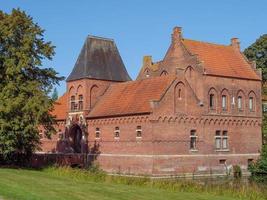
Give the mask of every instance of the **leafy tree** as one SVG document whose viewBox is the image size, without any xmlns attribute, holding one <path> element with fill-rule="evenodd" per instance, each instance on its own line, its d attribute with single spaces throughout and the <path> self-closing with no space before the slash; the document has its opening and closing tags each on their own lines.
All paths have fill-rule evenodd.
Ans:
<svg viewBox="0 0 267 200">
<path fill-rule="evenodd" d="M 56 88 L 55 87 L 52 94 L 52 98 L 54 101 L 58 99 L 58 92 Z"/>
<path fill-rule="evenodd" d="M 262 74 L 263 82 L 265 83 L 267 80 L 267 34 L 265 34 L 260 37 L 260 38 L 256 40 L 257 41 L 243 51 L 245 52 L 244 53 L 249 60 L 252 61 L 256 61 L 256 67 L 262 69 Z"/>
<path fill-rule="evenodd" d="M 252 174 L 252 176 L 260 178 L 260 180 L 267 180 L 267 145 L 264 145 L 262 149 L 262 150 L 261 154 L 260 159 L 259 159 L 254 163 L 249 166 L 249 169 Z"/>
<path fill-rule="evenodd" d="M 52 125 L 56 122 L 50 113 L 53 107 L 53 101 L 49 95 L 54 85 L 64 78 L 58 76 L 57 72 L 51 68 L 46 68 L 42 66 L 42 62 L 45 58 L 51 60 L 54 53 L 54 47 L 51 43 L 44 40 L 44 30 L 35 23 L 31 17 L 19 9 L 13 9 L 10 14 L 0 11 L 0 154 L 5 161 L 12 160 L 16 158 L 29 157 L 33 152 L 39 148 L 40 142 L 38 127 L 41 124 L 45 130 L 45 134 L 50 135 L 55 131 Z"/>
</svg>

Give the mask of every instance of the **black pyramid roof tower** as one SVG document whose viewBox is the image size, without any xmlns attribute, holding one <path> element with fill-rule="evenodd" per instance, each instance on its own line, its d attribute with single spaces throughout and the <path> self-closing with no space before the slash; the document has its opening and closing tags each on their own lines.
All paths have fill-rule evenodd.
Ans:
<svg viewBox="0 0 267 200">
<path fill-rule="evenodd" d="M 67 81 L 71 81 L 86 78 L 98 79 L 102 80 L 123 81 L 130 81 L 131 79 L 124 65 L 121 57 L 114 41 L 111 39 L 104 38 L 92 36 L 88 36 L 79 55 L 79 56 L 71 73 L 67 79 Z"/>
</svg>

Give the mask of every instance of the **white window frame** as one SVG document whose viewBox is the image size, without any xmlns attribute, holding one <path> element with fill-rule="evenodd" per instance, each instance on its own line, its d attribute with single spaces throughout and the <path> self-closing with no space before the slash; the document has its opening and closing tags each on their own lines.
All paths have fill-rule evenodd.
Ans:
<svg viewBox="0 0 267 200">
<path fill-rule="evenodd" d="M 227 130 L 219 131 L 221 130 L 216 130 L 215 134 L 214 138 L 215 138 L 215 150 L 218 151 L 229 151 L 229 141 L 228 132 Z M 219 143 L 219 147 L 218 149 L 217 142 L 217 141 L 221 142 Z M 226 147 L 224 147 L 224 141 L 226 141 Z M 218 131 L 219 133 L 219 135 L 216 134 Z M 226 131 L 226 135 L 222 135 L 225 133 Z"/>
<path fill-rule="evenodd" d="M 252 112 L 254 111 L 254 98 L 253 97 L 249 97 L 249 111 Z"/>
<path fill-rule="evenodd" d="M 238 101 L 237 102 L 238 106 L 238 110 L 241 111 L 242 111 L 243 106 L 242 103 L 242 96 L 238 96 Z"/>
<path fill-rule="evenodd" d="M 227 110 L 227 96 L 226 95 L 222 95 L 222 108 L 224 111 Z"/>
<path fill-rule="evenodd" d="M 190 130 L 190 144 L 189 145 L 190 151 L 197 151 L 197 138 L 198 138 L 196 130 L 194 129 L 195 130 Z M 193 148 L 191 148 L 191 141 L 193 137 L 195 139 L 195 143 L 193 144 L 195 144 Z M 194 132 L 194 135 L 192 135 L 192 132 Z"/>
</svg>

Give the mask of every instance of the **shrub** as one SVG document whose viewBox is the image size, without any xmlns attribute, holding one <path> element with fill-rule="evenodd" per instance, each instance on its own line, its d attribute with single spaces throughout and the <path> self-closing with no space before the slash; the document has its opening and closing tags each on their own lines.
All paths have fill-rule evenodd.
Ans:
<svg viewBox="0 0 267 200">
<path fill-rule="evenodd" d="M 262 180 L 267 181 L 267 145 L 264 145 L 262 149 L 261 155 L 259 159 L 254 163 L 250 164 L 249 169 L 249 170 L 254 178 L 260 178 Z"/>
<path fill-rule="evenodd" d="M 242 171 L 239 165 L 234 165 L 233 168 L 233 174 L 235 179 L 240 179 L 242 176 Z"/>
</svg>

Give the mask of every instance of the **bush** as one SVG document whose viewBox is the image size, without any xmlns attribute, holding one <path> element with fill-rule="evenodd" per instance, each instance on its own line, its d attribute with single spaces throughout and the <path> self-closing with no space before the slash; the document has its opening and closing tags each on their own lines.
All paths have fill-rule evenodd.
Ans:
<svg viewBox="0 0 267 200">
<path fill-rule="evenodd" d="M 260 158 L 254 163 L 250 164 L 249 169 L 249 170 L 254 178 L 260 177 L 259 178 L 266 181 L 267 179 L 267 144 L 263 146 Z"/>
<path fill-rule="evenodd" d="M 239 165 L 234 165 L 233 168 L 233 174 L 235 179 L 240 179 L 242 176 L 242 171 Z"/>
</svg>

